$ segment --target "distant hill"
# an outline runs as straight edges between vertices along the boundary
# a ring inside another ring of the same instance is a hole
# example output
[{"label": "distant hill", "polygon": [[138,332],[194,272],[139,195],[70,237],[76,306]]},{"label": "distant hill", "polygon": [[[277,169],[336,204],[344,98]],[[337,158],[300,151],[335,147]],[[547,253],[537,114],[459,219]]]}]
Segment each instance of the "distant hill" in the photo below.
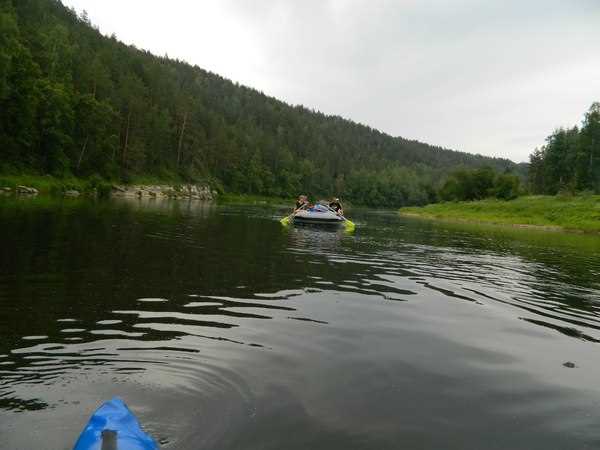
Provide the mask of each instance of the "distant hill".
[{"label": "distant hill", "polygon": [[517,166],[509,160],[464,153],[388,135],[366,126],[335,116],[330,116],[299,106],[292,106],[187,63],[153,55],[100,34],[86,17],[79,17],[56,0],[0,0],[0,170],[101,177],[126,180],[133,176],[146,175],[168,179],[209,180],[215,185],[232,192],[287,196],[303,192],[322,195],[334,193],[359,203],[384,206],[425,203],[433,199],[438,182],[456,168],[490,166],[499,171],[516,170]]}]

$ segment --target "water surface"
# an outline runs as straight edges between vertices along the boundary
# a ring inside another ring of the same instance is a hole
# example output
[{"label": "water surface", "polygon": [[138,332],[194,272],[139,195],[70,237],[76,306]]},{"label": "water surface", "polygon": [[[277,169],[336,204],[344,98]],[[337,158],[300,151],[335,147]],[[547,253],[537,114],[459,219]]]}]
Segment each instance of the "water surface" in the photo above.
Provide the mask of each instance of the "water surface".
[{"label": "water surface", "polygon": [[197,202],[53,200],[0,200],[0,449],[70,449],[94,407],[114,395],[123,397],[165,449],[573,449],[596,448],[600,445],[600,243],[599,237],[445,224],[401,218],[391,211],[352,211],[358,226],[354,234],[310,228],[283,228],[277,220],[284,211],[270,207],[213,206]]}]

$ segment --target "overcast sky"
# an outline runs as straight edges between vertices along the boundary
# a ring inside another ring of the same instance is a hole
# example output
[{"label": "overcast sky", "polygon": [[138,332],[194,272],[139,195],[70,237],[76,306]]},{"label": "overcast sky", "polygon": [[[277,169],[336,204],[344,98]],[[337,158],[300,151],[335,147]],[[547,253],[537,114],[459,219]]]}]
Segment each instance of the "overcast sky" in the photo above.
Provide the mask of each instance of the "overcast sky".
[{"label": "overcast sky", "polygon": [[123,41],[159,54],[179,58],[288,102],[349,118],[391,134],[474,153],[507,157],[518,162],[527,160],[529,154],[555,127],[577,125],[593,101],[600,100],[600,0],[201,0],[62,0],[67,5],[86,12],[105,35],[114,33]]}]

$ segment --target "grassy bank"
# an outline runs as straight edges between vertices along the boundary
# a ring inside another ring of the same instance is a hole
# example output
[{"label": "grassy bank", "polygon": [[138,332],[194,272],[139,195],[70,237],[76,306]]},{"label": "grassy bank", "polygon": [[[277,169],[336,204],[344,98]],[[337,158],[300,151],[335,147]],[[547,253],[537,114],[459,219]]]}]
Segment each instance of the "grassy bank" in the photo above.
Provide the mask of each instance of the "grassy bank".
[{"label": "grassy bank", "polygon": [[223,193],[218,198],[219,203],[229,204],[250,205],[267,205],[276,206],[287,205],[291,207],[295,204],[295,199],[289,199],[277,197],[260,196],[256,195],[243,194]]},{"label": "grassy bank", "polygon": [[[25,186],[34,188],[38,190],[40,194],[45,194],[60,195],[67,191],[72,190],[85,194],[97,193],[102,196],[110,194],[113,185],[133,185],[152,186],[156,185],[179,186],[187,183],[177,177],[170,177],[162,178],[150,176],[137,176],[133,177],[126,182],[115,180],[107,180],[97,176],[87,178],[69,177],[55,177],[48,175],[20,174],[12,174],[4,175],[0,174],[0,188],[7,187],[14,189],[18,186]],[[210,184],[207,180],[195,184]]]},{"label": "grassy bank", "polygon": [[[24,174],[18,175],[0,175],[0,188],[9,187],[14,190],[18,186],[34,187],[41,194],[61,195],[68,190],[76,190],[83,194],[95,192],[102,194],[110,194],[113,184],[140,185],[165,185],[176,186],[187,183],[177,178],[170,178],[166,179],[149,176],[139,176],[133,177],[127,182],[105,180],[99,177],[85,178],[79,178],[73,177],[61,178],[50,176]],[[258,205],[294,205],[295,199],[242,194],[224,193],[218,196],[219,202],[231,204]],[[207,180],[198,184],[211,184]]]},{"label": "grassy bank", "polygon": [[408,207],[400,209],[400,214],[407,216],[463,222],[475,222],[517,226],[534,227],[549,229],[591,232],[600,232],[600,196],[593,196],[528,196],[509,201],[502,201],[493,199],[470,202],[453,202],[434,204],[423,207]]},{"label": "grassy bank", "polygon": [[23,174],[25,175],[0,175],[0,188],[7,187],[14,189],[18,186],[23,186],[32,187],[38,190],[42,194],[61,194],[70,190],[75,190],[81,193],[91,193],[95,191],[101,194],[109,193],[111,188],[111,183],[98,177],[84,178],[66,177],[68,178],[59,178],[51,176],[33,175]]}]

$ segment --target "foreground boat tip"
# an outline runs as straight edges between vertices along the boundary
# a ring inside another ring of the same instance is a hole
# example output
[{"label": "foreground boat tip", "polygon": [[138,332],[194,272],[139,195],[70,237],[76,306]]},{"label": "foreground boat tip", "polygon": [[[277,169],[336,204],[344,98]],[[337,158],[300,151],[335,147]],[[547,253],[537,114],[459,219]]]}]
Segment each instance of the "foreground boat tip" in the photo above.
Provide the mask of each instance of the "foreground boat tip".
[{"label": "foreground boat tip", "polygon": [[158,446],[154,439],[143,431],[137,419],[122,399],[116,397],[99,407],[92,416],[82,432],[73,450],[158,450]]}]

